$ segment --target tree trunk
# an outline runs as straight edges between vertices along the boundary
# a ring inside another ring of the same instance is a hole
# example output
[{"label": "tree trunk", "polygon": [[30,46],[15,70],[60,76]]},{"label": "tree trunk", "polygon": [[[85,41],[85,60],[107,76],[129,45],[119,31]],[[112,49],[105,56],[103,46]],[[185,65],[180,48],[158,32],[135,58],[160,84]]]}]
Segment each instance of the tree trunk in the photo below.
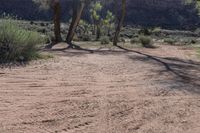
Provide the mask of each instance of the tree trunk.
[{"label": "tree trunk", "polygon": [[123,25],[126,13],[126,0],[121,0],[122,4],[121,2],[121,14],[118,21],[118,25],[117,25],[114,37],[113,41],[113,45],[115,45],[116,46],[118,42],[119,35],[121,30],[121,28]]},{"label": "tree trunk", "polygon": [[100,40],[99,39],[101,35],[101,33],[100,24],[97,24],[96,35],[96,40]]},{"label": "tree trunk", "polygon": [[92,23],[93,29],[92,34],[95,35],[96,31],[96,29],[95,20],[93,16],[92,19]]},{"label": "tree trunk", "polygon": [[53,5],[53,9],[54,15],[53,19],[54,25],[54,31],[55,39],[55,43],[57,43],[61,41],[62,41],[61,35],[60,24],[61,10],[61,8],[59,0],[54,0]]},{"label": "tree trunk", "polygon": [[71,46],[72,46],[72,42],[75,32],[76,29],[80,21],[84,7],[85,7],[85,2],[83,1],[77,0],[72,1],[74,2],[73,5],[73,12],[72,21],[69,28],[68,34],[66,40],[67,43]]}]

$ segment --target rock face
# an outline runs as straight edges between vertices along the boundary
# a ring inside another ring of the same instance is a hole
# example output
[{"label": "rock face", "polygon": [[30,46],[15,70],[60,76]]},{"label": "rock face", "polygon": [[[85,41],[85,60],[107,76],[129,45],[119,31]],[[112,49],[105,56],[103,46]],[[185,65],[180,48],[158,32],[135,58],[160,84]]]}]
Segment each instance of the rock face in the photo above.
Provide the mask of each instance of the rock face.
[{"label": "rock face", "polygon": [[[200,20],[199,18],[197,9],[195,9],[195,5],[193,4],[188,5],[184,4],[184,0],[127,0],[127,12],[126,23],[130,24],[148,26],[158,26],[168,28],[177,28],[190,29],[198,25],[200,25]],[[43,11],[37,8],[39,7],[30,0],[0,0],[0,15],[4,12],[15,15],[23,19],[34,20],[51,20],[51,11]],[[69,19],[71,15],[70,16],[71,12],[70,10],[71,6],[71,1],[69,0],[61,0],[63,8],[62,15],[62,19],[65,20]],[[87,12],[83,14],[87,20],[89,16]],[[112,4],[105,9],[103,10],[111,9]],[[108,2],[108,0],[107,1],[103,0],[100,1],[104,1],[104,3]],[[109,0],[112,1],[114,0]]]}]

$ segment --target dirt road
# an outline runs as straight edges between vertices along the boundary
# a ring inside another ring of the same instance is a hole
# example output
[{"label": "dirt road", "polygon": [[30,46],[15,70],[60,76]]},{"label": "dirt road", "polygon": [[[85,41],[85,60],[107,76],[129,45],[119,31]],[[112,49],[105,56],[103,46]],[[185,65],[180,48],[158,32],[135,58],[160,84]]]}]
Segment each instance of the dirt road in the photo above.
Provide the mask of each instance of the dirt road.
[{"label": "dirt road", "polygon": [[0,133],[200,133],[200,64],[196,59],[194,51],[172,46],[163,46],[159,48],[150,50],[140,48],[133,51],[125,51],[121,50],[111,51],[99,51],[92,53],[85,51],[68,50],[62,51],[54,51],[55,58],[45,61],[36,61],[25,67],[6,68],[0,69]]}]

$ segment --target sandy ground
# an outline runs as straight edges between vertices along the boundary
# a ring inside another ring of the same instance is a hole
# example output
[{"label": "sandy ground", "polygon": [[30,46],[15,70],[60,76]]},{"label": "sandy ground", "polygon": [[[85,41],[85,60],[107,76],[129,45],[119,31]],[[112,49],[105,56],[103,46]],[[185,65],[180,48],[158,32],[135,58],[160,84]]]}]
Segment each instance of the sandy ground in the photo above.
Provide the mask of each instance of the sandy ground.
[{"label": "sandy ground", "polygon": [[198,62],[194,51],[174,46],[163,46],[159,48],[150,50],[139,48],[134,51],[129,51],[117,50],[111,51],[103,50],[92,53],[74,50],[52,51],[56,58],[45,61],[36,61],[24,67],[4,68],[0,69],[0,133],[200,133],[200,62]]}]

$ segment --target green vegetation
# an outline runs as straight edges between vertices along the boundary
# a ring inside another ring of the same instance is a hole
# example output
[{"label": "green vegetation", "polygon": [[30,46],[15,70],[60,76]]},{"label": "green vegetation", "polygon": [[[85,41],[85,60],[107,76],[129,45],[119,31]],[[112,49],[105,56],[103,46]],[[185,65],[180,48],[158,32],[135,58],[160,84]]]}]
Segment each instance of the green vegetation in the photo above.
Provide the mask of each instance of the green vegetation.
[{"label": "green vegetation", "polygon": [[131,39],[130,42],[131,44],[135,44],[140,43],[140,39],[137,37],[135,37]]},{"label": "green vegetation", "polygon": [[91,35],[85,34],[81,36],[81,40],[84,41],[91,41],[92,40],[90,36]]},{"label": "green vegetation", "polygon": [[113,32],[115,25],[114,27],[115,24],[114,23],[115,17],[112,12],[108,11],[107,10],[106,16],[103,20],[102,18],[102,23],[101,21],[103,29],[103,34],[109,36],[110,36],[111,32],[112,30]]},{"label": "green vegetation", "polygon": [[110,40],[108,36],[104,36],[100,38],[101,45],[102,44],[109,44],[110,42]]},{"label": "green vegetation", "polygon": [[38,52],[39,44],[43,44],[45,40],[45,38],[40,35],[40,34],[36,32],[28,31],[18,27],[16,23],[13,20],[9,19],[5,19],[7,20],[2,20],[0,24],[0,60],[1,62],[14,61],[28,61],[34,59],[36,59],[40,57]]},{"label": "green vegetation", "polygon": [[164,41],[166,43],[172,45],[176,43],[176,40],[172,38],[165,38]]},{"label": "green vegetation", "polygon": [[139,32],[139,34],[147,36],[151,35],[152,33],[151,29],[146,28],[142,28]]},{"label": "green vegetation", "polygon": [[155,48],[155,46],[153,44],[153,38],[152,40],[151,36],[146,36],[142,35],[138,37],[133,37],[130,41],[131,44],[137,44],[138,46],[138,44],[143,47],[148,48]]},{"label": "green vegetation", "polygon": [[198,48],[200,47],[196,48],[196,50],[198,58],[200,58],[200,48]]},{"label": "green vegetation", "polygon": [[152,43],[153,42],[151,37],[147,36],[140,36],[140,38],[139,38],[141,43],[143,47],[150,48],[155,48]]},{"label": "green vegetation", "polygon": [[101,20],[100,11],[101,11],[103,7],[101,3],[102,2],[96,2],[91,5],[90,13],[93,25],[93,34],[96,34],[96,39],[97,41],[100,37],[101,33],[100,24],[101,26]]},{"label": "green vegetation", "polygon": [[[125,16],[128,12],[127,11],[127,1],[125,0],[120,1],[116,7],[116,11],[113,9],[106,8],[107,4],[101,1],[83,0],[72,1],[73,4],[72,17],[69,23],[61,23],[61,11],[63,10],[61,6],[62,1],[38,0],[32,0],[42,8],[47,9],[51,9],[53,12],[52,16],[53,20],[52,22],[38,21],[33,21],[29,22],[20,20],[3,20],[1,24],[0,39],[1,60],[11,60],[24,61],[34,59],[38,57],[38,48],[39,44],[46,43],[52,44],[52,46],[62,41],[64,41],[70,45],[72,49],[74,44],[70,41],[98,41],[99,44],[110,44],[110,40],[113,42],[113,46],[118,45],[126,45],[128,41],[130,45],[134,44],[138,44],[143,47],[150,48],[155,48],[153,42],[156,44],[185,45],[198,44],[199,41],[197,39],[200,35],[199,29],[191,31],[186,31],[163,29],[158,25],[150,27],[151,26],[124,26]],[[89,7],[89,12],[86,13],[91,19],[84,19],[83,14],[85,7]],[[186,4],[192,4],[191,2]]]}]

